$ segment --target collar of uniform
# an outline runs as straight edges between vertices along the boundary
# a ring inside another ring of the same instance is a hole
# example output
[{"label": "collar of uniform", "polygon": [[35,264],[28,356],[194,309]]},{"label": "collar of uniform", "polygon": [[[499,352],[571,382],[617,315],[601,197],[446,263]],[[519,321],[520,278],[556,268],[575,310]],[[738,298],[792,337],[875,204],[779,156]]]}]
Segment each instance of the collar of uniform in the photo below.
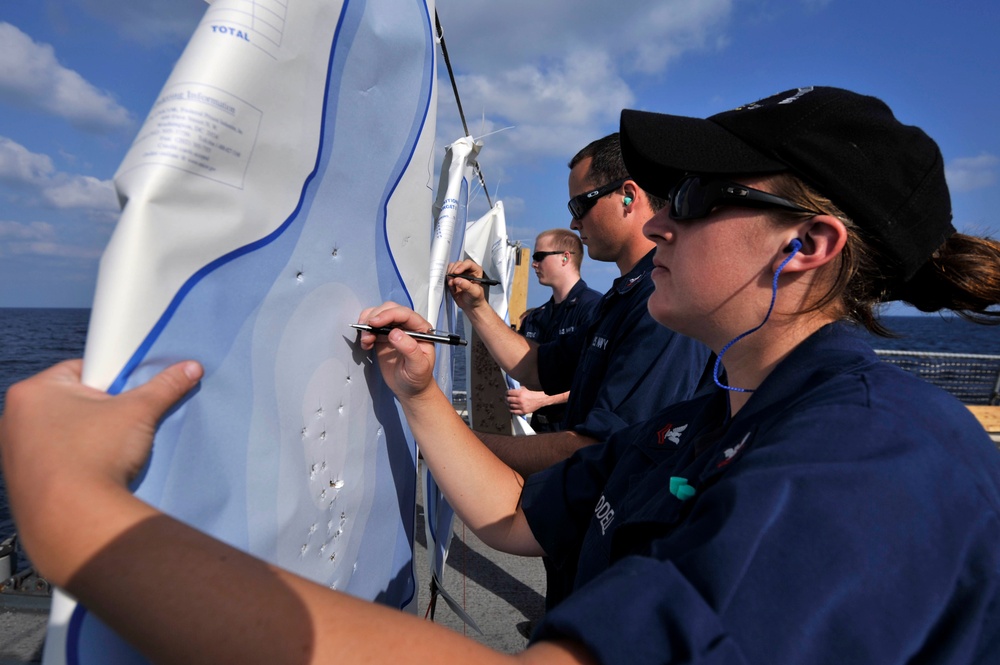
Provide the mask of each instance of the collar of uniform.
[{"label": "collar of uniform", "polygon": [[841,322],[827,324],[801,343],[766,378],[747,403],[731,421],[726,434],[716,445],[713,463],[707,465],[703,477],[727,466],[742,452],[752,444],[755,432],[760,423],[768,421],[776,414],[791,408],[814,387],[825,383],[828,378],[879,362],[875,353],[852,325]]},{"label": "collar of uniform", "polygon": [[563,302],[568,306],[574,306],[577,304],[580,294],[587,289],[587,283],[581,278],[576,282],[567,295]]},{"label": "collar of uniform", "polygon": [[734,419],[734,426],[741,421],[759,421],[761,412],[777,409],[785,409],[810,391],[812,387],[819,385],[828,377],[834,376],[879,362],[875,353],[853,325],[843,322],[835,322],[822,327],[796,347],[765,379]]},{"label": "collar of uniform", "polygon": [[626,274],[614,280],[612,290],[620,294],[625,294],[631,290],[645,278],[649,275],[653,267],[653,259],[654,249],[637,262],[637,264]]}]

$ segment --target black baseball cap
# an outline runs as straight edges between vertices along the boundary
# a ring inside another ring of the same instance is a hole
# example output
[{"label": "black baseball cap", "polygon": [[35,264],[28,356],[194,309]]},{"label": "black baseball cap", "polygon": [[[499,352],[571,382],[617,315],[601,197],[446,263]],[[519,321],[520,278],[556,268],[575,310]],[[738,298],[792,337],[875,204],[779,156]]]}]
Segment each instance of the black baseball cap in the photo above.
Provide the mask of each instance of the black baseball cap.
[{"label": "black baseball cap", "polygon": [[620,133],[623,156],[628,172],[644,190],[666,198],[675,182],[686,173],[717,175],[760,175],[791,172],[832,201],[855,222],[880,254],[887,287],[907,282],[954,231],[942,156],[936,143],[919,128],[900,123],[882,100],[843,89],[817,86],[794,89],[703,119],[631,110],[622,111]]}]

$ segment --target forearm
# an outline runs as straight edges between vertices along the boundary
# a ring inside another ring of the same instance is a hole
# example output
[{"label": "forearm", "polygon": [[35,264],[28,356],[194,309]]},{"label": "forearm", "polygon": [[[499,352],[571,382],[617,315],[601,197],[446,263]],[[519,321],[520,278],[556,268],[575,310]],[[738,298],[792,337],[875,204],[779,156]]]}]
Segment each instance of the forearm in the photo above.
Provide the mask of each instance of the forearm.
[{"label": "forearm", "polygon": [[541,391],[535,391],[522,387],[507,391],[507,404],[512,414],[519,415],[525,415],[533,413],[545,407],[564,403],[568,401],[569,391],[555,395],[548,395]]},{"label": "forearm", "polygon": [[496,457],[523,477],[529,476],[570,457],[578,449],[597,443],[595,439],[569,431],[537,434],[532,436],[510,436],[479,432],[474,433]]},{"label": "forearm", "polygon": [[541,398],[541,402],[537,408],[567,403],[570,391],[565,391],[565,392],[553,395],[548,395],[543,392],[540,394],[545,396]]},{"label": "forearm", "polygon": [[[433,379],[434,355],[432,345],[414,340],[398,329],[391,329],[380,344],[375,334],[363,333],[360,340],[363,349],[375,349],[382,375],[396,396],[428,466],[443,491],[463,521],[491,546],[505,551],[522,554],[542,554],[541,550],[520,513],[519,504],[522,479],[493,456],[468,429]],[[410,310],[391,303],[363,311],[359,318],[376,326],[393,325],[412,330],[426,329],[427,322]]]},{"label": "forearm", "polygon": [[535,390],[540,389],[537,364],[537,345],[510,328],[489,306],[485,305],[464,310],[467,320],[476,332],[497,364],[512,377],[526,387]]},{"label": "forearm", "polygon": [[419,396],[400,400],[406,419],[420,447],[422,457],[450,503],[464,523],[482,540],[493,548],[516,554],[543,555],[519,507],[523,478],[490,452],[457,414],[449,400],[436,388]]},{"label": "forearm", "polygon": [[[89,542],[100,545],[63,585],[67,591],[150,659],[158,663],[229,662],[270,662],[309,663],[324,647],[307,605],[307,596],[287,577],[291,577],[153,510],[132,497],[110,502],[98,502],[99,514],[117,525],[117,534],[94,532],[86,535]],[[77,551],[95,550],[90,544]],[[63,546],[65,551],[77,548]]]},{"label": "forearm", "polygon": [[[65,362],[9,389],[0,427],[0,450],[9,500],[22,541],[41,574],[70,594],[155,663],[278,663],[385,662],[497,663],[506,662],[589,663],[580,646],[564,642],[540,644],[515,657],[495,653],[455,633],[403,613],[340,594],[254,558],[165,515],[133,496],[125,487],[146,462],[156,423],[203,376],[198,363],[179,363],[164,370],[145,384],[114,397],[80,384],[81,361]],[[414,341],[395,330],[392,338],[410,345],[411,360],[419,366]]]},{"label": "forearm", "polygon": [[108,531],[92,536],[83,549],[92,553],[65,584],[66,590],[156,663],[298,663],[361,662],[398,663],[465,663],[542,662],[551,657],[563,662],[573,662],[571,645],[544,644],[517,657],[496,653],[452,631],[402,612],[335,592],[247,555],[156,511],[130,496],[116,497],[112,502],[97,501],[103,518],[113,504],[117,534],[107,541]]},{"label": "forearm", "polygon": [[[132,496],[122,487],[92,482],[73,489],[87,500],[76,502],[70,510],[51,496],[38,496],[20,510],[27,550],[42,574],[69,593],[154,662],[162,663],[221,662],[284,662],[307,663],[316,645],[308,614],[294,592],[267,566],[166,516]],[[278,631],[265,639],[262,628]]]}]

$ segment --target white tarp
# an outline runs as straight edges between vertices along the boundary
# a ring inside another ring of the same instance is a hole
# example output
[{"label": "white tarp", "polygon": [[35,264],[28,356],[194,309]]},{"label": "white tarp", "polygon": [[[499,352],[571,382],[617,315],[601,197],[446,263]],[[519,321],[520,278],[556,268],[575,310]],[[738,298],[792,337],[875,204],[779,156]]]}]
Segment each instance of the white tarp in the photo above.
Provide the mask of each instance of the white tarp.
[{"label": "white tarp", "polygon": [[[458,320],[458,308],[445,289],[445,270],[448,263],[462,258],[465,238],[470,190],[478,154],[482,146],[470,137],[464,137],[447,146],[441,169],[435,206],[437,217],[432,241],[428,309],[423,315],[441,332],[456,333]],[[442,595],[451,608],[471,625],[476,626],[448,594],[443,584],[444,570],[450,542],[454,512],[427,470],[423,467],[423,489],[428,560],[433,588]],[[445,395],[451,394],[453,389],[453,348],[440,344],[436,349],[435,378]]]},{"label": "white tarp", "polygon": [[506,227],[505,213],[502,201],[498,201],[487,213],[477,220],[468,224],[465,233],[464,251],[466,256],[480,265],[487,276],[502,283],[498,286],[488,288],[488,300],[493,310],[503,319],[509,323],[509,310],[508,295],[511,288],[514,272],[516,247],[509,242]]},{"label": "white tarp", "polygon": [[[499,200],[487,213],[477,220],[464,224],[464,238],[458,258],[469,258],[481,265],[487,276],[500,282],[499,286],[489,286],[488,300],[492,309],[509,324],[508,300],[515,268],[516,247],[508,241],[503,203]],[[423,484],[426,512],[426,530],[431,571],[436,589],[455,612],[474,629],[479,630],[475,622],[448,593],[444,581],[444,568],[447,558],[454,512],[425,467]],[[456,210],[465,210],[468,202],[468,184],[473,175],[472,164],[467,161],[478,154],[478,145],[471,151],[472,141],[469,137],[449,146],[442,177],[442,190],[462,193],[454,201]],[[518,433],[534,433],[523,418],[516,418],[515,429]],[[469,389],[468,372],[465,373],[463,385],[454,387],[465,391],[469,401],[476,399]],[[442,307],[448,307],[450,314],[455,314],[455,304],[444,298]],[[465,368],[471,367],[469,346],[464,348]],[[472,155],[465,162],[456,164],[455,155]],[[516,383],[507,377],[508,385],[516,387]],[[462,187],[451,184],[456,180],[461,180]],[[471,407],[468,411],[471,426],[472,414]]]},{"label": "white tarp", "polygon": [[[436,89],[432,0],[213,0],[115,176],[124,211],[101,263],[85,358],[85,382],[115,392],[126,390],[175,360],[195,357],[207,367],[201,387],[160,427],[150,464],[134,487],[140,498],[233,545],[338,590],[398,607],[409,605],[416,595],[412,566],[413,516],[416,487],[415,449],[392,397],[349,327],[363,307],[391,299],[423,310],[427,306]],[[44,662],[121,663],[144,661],[83,608],[60,593],[54,601]]]},{"label": "white tarp", "polygon": [[[510,242],[507,234],[505,213],[502,201],[498,201],[487,213],[467,226],[465,241],[465,255],[482,266],[486,275],[501,282],[499,286],[489,288],[488,299],[492,309],[510,325],[509,308],[509,296],[512,286],[516,262],[516,246]],[[534,434],[534,430],[523,416],[512,417],[513,434],[523,435]],[[504,377],[510,389],[519,387],[519,383],[505,373]],[[475,427],[473,411],[469,409],[470,424]]]}]

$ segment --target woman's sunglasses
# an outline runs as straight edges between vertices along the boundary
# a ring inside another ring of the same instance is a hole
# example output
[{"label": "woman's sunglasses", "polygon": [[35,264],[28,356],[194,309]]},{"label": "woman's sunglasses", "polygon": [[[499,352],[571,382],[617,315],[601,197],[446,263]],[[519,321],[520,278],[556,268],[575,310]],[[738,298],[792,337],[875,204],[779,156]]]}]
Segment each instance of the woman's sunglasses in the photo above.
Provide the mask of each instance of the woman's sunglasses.
[{"label": "woman's sunglasses", "polygon": [[801,207],[788,200],[763,191],[733,182],[708,179],[702,176],[690,175],[680,180],[672,189],[670,195],[670,215],[672,219],[680,221],[699,219],[706,217],[718,206],[733,206],[759,208],[777,208],[791,211],[815,214],[819,213]]}]

